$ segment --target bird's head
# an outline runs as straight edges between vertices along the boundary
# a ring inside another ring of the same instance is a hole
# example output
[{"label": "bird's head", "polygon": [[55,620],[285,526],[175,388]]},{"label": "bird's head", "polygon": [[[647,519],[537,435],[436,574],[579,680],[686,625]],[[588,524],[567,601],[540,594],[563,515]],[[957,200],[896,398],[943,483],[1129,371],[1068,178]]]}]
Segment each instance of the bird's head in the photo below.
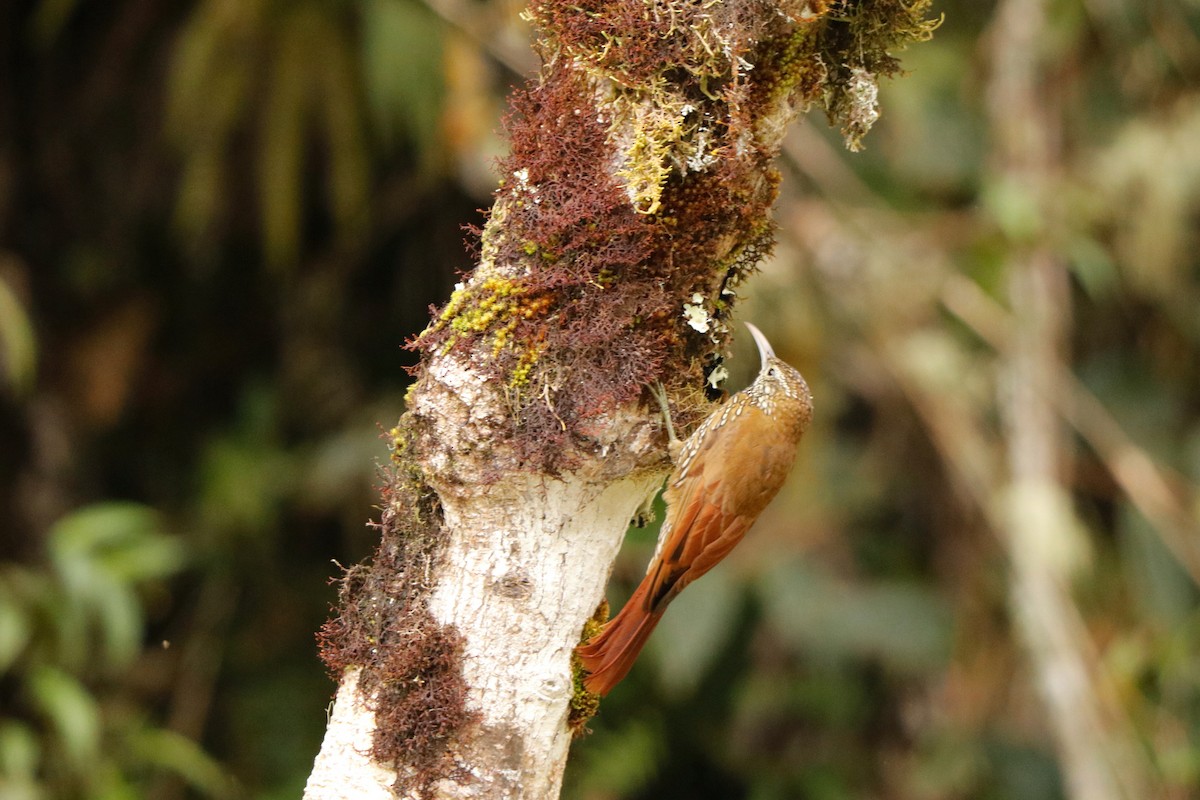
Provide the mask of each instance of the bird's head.
[{"label": "bird's head", "polygon": [[745,390],[753,402],[768,413],[775,413],[784,407],[802,417],[805,425],[812,414],[812,398],[808,385],[799,371],[777,357],[769,341],[757,327],[747,321],[746,326],[754,337],[761,359],[760,371],[754,382]]}]

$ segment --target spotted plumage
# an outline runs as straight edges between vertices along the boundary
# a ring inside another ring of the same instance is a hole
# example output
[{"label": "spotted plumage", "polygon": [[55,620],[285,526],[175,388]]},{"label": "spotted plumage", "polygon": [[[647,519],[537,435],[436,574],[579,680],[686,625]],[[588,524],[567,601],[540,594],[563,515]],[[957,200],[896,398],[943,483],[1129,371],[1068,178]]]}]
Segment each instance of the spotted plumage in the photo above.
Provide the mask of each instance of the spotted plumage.
[{"label": "spotted plumage", "polygon": [[[760,350],[763,366],[754,382],[711,413],[689,438],[680,444],[669,434],[676,465],[663,496],[668,506],[656,550],[642,582],[618,615],[608,622],[600,633],[577,649],[580,659],[588,674],[584,684],[596,694],[605,694],[625,675],[668,604],[688,585],[716,565],[740,540],[783,483],[794,461],[796,448],[812,414],[812,398],[806,383],[799,372],[777,358],[765,337],[754,326],[747,324]],[[662,400],[669,432],[671,423]]]}]

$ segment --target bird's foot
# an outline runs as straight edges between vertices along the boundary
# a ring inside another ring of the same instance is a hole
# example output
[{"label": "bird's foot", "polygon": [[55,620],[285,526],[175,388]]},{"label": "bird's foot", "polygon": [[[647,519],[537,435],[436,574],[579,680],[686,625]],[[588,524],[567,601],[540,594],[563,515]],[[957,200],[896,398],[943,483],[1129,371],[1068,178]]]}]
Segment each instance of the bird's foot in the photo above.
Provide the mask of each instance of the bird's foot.
[{"label": "bird's foot", "polygon": [[650,388],[659,403],[668,439],[668,452],[673,462],[676,460],[676,455],[681,447],[681,443],[675,432],[670,412],[669,402],[665,388],[659,380]]}]

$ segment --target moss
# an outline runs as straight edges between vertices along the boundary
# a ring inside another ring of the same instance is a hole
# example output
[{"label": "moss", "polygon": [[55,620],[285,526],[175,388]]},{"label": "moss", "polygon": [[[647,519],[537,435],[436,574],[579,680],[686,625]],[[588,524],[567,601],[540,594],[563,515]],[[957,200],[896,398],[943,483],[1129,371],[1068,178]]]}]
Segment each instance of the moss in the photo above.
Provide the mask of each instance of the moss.
[{"label": "moss", "polygon": [[822,103],[831,123],[840,126],[848,149],[860,150],[862,140],[879,114],[876,97],[878,77],[892,77],[901,71],[900,63],[892,51],[911,43],[929,40],[941,22],[941,18],[927,19],[933,0],[841,0],[832,4],[828,23],[821,28],[819,37],[814,41],[814,55],[829,67],[829,74],[823,84]]},{"label": "moss", "polygon": [[[567,724],[574,738],[588,733],[587,723],[598,711],[601,699],[599,695],[589,691],[584,684],[586,672],[576,653],[572,650],[571,663],[573,690],[569,705]],[[610,609],[606,600],[602,600],[592,617],[584,625],[579,643],[586,642],[598,634],[609,617]]]},{"label": "moss", "polygon": [[728,36],[740,29],[732,23],[739,12],[735,3],[698,3],[693,0],[657,0],[653,4],[640,0],[585,0],[573,4],[552,1],[530,4],[527,17],[541,29],[549,46],[581,66],[587,72],[626,87],[644,87],[671,69],[683,70],[697,80],[718,80],[727,76],[734,59],[734,43]]},{"label": "moss", "polygon": [[536,365],[544,349],[544,343],[535,343],[526,349],[510,373],[508,384],[510,388],[517,389],[526,386],[529,382],[531,372]]},{"label": "moss", "polygon": [[[441,354],[446,355],[459,342],[486,334],[490,341],[492,357],[498,357],[503,350],[514,345],[514,333],[521,322],[543,317],[552,304],[552,298],[544,294],[535,294],[528,285],[498,276],[490,276],[476,284],[462,285],[456,289],[450,300],[434,322],[418,337],[418,341],[448,331],[441,344]],[[529,347],[518,355],[518,362],[527,365],[536,361],[537,347]],[[531,252],[536,253],[538,249],[534,245]],[[514,376],[514,381],[520,383],[519,377]]]},{"label": "moss", "polygon": [[813,102],[819,95],[828,77],[828,71],[823,58],[816,45],[820,40],[821,26],[796,28],[782,36],[764,43],[760,62],[761,72],[761,101],[764,108],[774,108],[794,93],[799,93],[802,106]]},{"label": "moss", "polygon": [[443,778],[466,778],[457,774],[449,745],[479,721],[466,707],[466,687],[461,668],[462,638],[454,628],[439,624],[427,608],[429,581],[445,540],[440,505],[412,455],[412,418],[408,416],[386,434],[392,453],[380,523],[381,540],[371,562],[348,569],[340,581],[338,614],[324,625],[319,635],[321,657],[336,679],[347,669],[360,668],[359,689],[371,701],[376,718],[372,754],[382,764],[410,767],[411,774],[399,769],[396,790],[424,797],[432,796],[432,783]]},{"label": "moss", "polygon": [[[790,20],[768,4],[674,0],[582,0],[568,4],[544,0],[529,7],[547,66],[527,88],[515,93],[505,127],[511,145],[494,205],[479,235],[480,270],[452,298],[415,345],[428,354],[462,353],[506,388],[511,412],[510,441],[523,464],[552,471],[568,466],[590,418],[640,398],[645,387],[660,379],[672,389],[703,384],[723,358],[738,286],[773,248],[774,228],[770,213],[780,179],[772,165],[786,125],[797,109],[821,103],[855,147],[876,115],[872,80],[898,68],[888,49],[928,36],[935,23],[923,19],[928,0],[847,0],[807,3],[804,20]],[[683,304],[698,293],[709,330],[690,328]]]}]

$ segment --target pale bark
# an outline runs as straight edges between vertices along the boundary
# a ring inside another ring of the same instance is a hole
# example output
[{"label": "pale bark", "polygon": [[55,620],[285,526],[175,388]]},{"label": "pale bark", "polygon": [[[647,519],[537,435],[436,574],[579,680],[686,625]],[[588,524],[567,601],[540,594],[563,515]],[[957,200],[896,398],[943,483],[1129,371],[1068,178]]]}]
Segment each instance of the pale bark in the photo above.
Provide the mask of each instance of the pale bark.
[{"label": "pale bark", "polygon": [[342,680],[330,715],[325,737],[306,786],[304,797],[309,800],[330,800],[334,798],[357,798],[361,800],[392,800],[394,796],[391,786],[396,776],[395,772],[377,763],[371,756],[372,742],[375,726],[375,715],[368,698],[364,698],[358,689],[359,669],[347,670]]},{"label": "pale bark", "polygon": [[[429,610],[440,623],[454,626],[465,639],[462,668],[469,692],[468,708],[479,714],[479,724],[458,742],[453,756],[469,777],[437,781],[433,789],[437,798],[526,798],[540,800],[558,797],[571,735],[565,722],[573,687],[570,654],[601,597],[624,530],[648,495],[656,490],[666,472],[659,420],[636,413],[617,415],[593,431],[591,455],[577,470],[558,476],[512,470],[491,481],[482,478],[495,454],[479,446],[503,413],[503,400],[493,383],[443,358],[431,368],[428,390],[420,394],[413,411],[432,423],[439,446],[425,465],[442,500],[448,543],[433,576]],[[344,675],[326,736],[305,793],[306,800],[391,797],[397,773],[373,761],[370,748],[375,725],[372,700],[359,691],[357,669]],[[400,780],[401,797],[416,797],[407,780]]]}]

